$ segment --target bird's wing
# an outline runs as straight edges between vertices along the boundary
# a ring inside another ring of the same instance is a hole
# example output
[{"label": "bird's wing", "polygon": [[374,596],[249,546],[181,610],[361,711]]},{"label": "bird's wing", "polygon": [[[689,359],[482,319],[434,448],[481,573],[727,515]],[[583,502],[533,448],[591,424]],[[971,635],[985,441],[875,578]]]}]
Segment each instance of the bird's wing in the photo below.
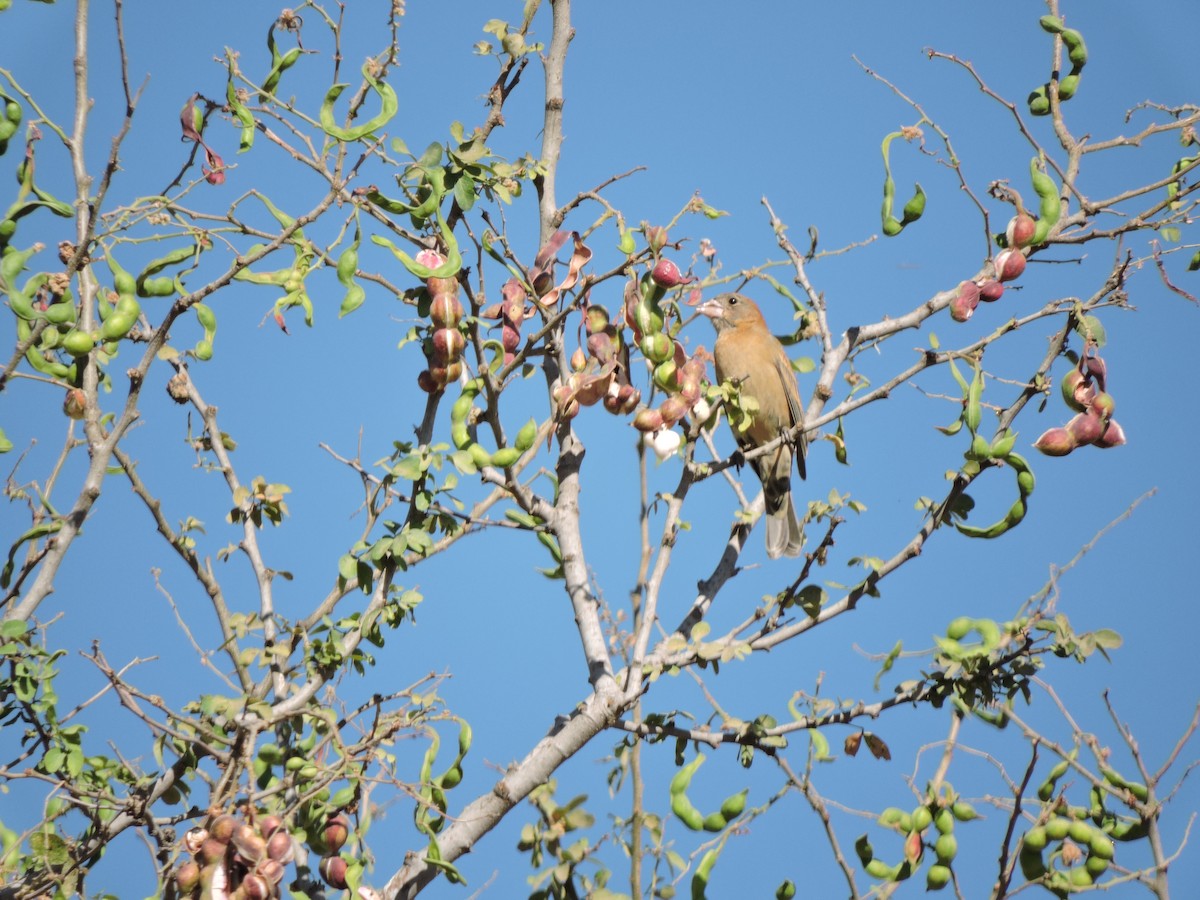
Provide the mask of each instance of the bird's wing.
[{"label": "bird's wing", "polygon": [[[789,417],[791,427],[802,424],[804,419],[798,387],[790,363],[785,353],[780,352],[775,361],[776,371],[782,383],[787,400]],[[797,468],[801,478],[806,479],[806,467],[805,460],[807,445],[807,441],[803,433],[797,440],[797,450],[795,457]]]}]

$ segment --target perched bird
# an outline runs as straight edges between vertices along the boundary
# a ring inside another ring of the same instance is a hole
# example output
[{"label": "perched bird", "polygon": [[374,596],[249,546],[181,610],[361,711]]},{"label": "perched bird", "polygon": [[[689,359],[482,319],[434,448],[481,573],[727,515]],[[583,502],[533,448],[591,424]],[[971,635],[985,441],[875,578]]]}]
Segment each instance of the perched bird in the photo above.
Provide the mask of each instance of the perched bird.
[{"label": "perched bird", "polygon": [[[746,452],[773,440],[803,422],[803,412],[796,379],[783,346],[769,329],[757,305],[745,296],[730,292],[708,300],[698,310],[710,318],[717,332],[714,353],[717,378],[721,381],[730,380],[739,383],[742,397],[755,400],[758,408],[748,429],[734,433],[741,449]],[[766,505],[766,541],[768,557],[797,556],[802,552],[803,537],[791,497],[791,470],[794,457],[801,479],[806,477],[805,459],[806,441],[802,434],[794,445],[785,441],[772,452],[752,460],[751,465],[762,483]]]}]

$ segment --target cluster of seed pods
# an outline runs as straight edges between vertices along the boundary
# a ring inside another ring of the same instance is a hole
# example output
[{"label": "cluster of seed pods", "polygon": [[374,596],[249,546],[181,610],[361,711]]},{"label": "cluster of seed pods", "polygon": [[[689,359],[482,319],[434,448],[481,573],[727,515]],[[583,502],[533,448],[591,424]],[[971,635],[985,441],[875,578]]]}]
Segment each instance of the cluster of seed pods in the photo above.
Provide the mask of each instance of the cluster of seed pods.
[{"label": "cluster of seed pods", "polygon": [[633,424],[640,431],[648,433],[673,427],[699,403],[702,397],[702,383],[706,370],[707,355],[698,353],[688,357],[682,345],[664,329],[665,316],[660,304],[667,290],[688,284],[695,279],[683,275],[676,264],[667,258],[660,258],[650,272],[643,275],[639,281],[627,283],[624,301],[625,322],[632,330],[640,350],[652,367],[652,378],[655,385],[667,394],[663,402],[657,409],[643,408],[636,413]]},{"label": "cluster of seed pods", "polygon": [[964,322],[969,320],[980,303],[997,301],[1004,293],[1004,284],[1016,280],[1024,273],[1027,263],[1025,249],[1044,243],[1061,216],[1061,202],[1058,187],[1052,178],[1043,171],[1044,161],[1041,157],[1034,157],[1029,165],[1031,182],[1039,200],[1039,215],[1036,219],[1018,205],[1018,212],[1009,222],[1004,235],[996,234],[996,240],[1003,248],[992,260],[993,277],[961,283],[950,305],[951,316],[955,321]]},{"label": "cluster of seed pods", "polygon": [[[458,380],[462,372],[461,356],[465,345],[465,339],[458,327],[461,320],[463,311],[458,295],[459,286],[456,278],[431,276],[425,280],[430,299],[429,314],[434,328],[424,348],[429,367],[418,375],[418,385],[427,392],[434,393],[444,389],[447,384]],[[447,261],[438,251],[426,249],[417,254],[416,262],[430,269],[436,269]]]},{"label": "cluster of seed pods", "polygon": [[1112,417],[1115,406],[1113,398],[1106,390],[1107,369],[1103,359],[1088,351],[1062,379],[1061,391],[1065,404],[1078,413],[1063,426],[1051,428],[1038,438],[1034,446],[1044,454],[1052,456],[1064,456],[1081,446],[1090,445],[1106,449],[1126,444],[1126,438],[1122,428]]},{"label": "cluster of seed pods", "polygon": [[280,885],[287,867],[294,857],[294,841],[281,818],[272,815],[241,817],[229,814],[215,816],[208,827],[193,827],[183,836],[183,847],[193,857],[175,869],[175,882],[181,897],[221,900],[269,900],[280,896]]},{"label": "cluster of seed pods", "polygon": [[641,394],[628,380],[628,350],[617,327],[612,323],[609,313],[604,307],[595,304],[586,306],[583,322],[586,338],[583,347],[577,348],[570,360],[571,374],[554,389],[553,395],[561,418],[570,419],[577,415],[581,407],[602,402],[605,409],[614,415],[630,415],[640,402]]}]

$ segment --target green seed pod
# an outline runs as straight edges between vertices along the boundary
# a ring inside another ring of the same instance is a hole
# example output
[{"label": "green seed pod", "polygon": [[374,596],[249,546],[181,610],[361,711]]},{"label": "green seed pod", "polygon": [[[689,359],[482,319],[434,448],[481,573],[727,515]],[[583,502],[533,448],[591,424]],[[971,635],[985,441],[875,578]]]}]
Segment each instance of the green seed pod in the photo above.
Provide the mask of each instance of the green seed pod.
[{"label": "green seed pod", "polygon": [[257,755],[261,760],[269,765],[278,765],[284,762],[284,754],[282,749],[278,744],[268,743],[260,747]]},{"label": "green seed pod", "polygon": [[933,820],[934,825],[939,834],[945,835],[953,832],[955,821],[953,814],[949,808],[943,807],[938,810]]},{"label": "green seed pod", "polygon": [[1067,28],[1061,31],[1063,42],[1068,51],[1068,57],[1070,61],[1077,70],[1082,68],[1088,62],[1088,52],[1083,38],[1080,32],[1074,29]]},{"label": "green seed pod", "polygon": [[61,325],[75,322],[77,313],[74,301],[69,292],[58,301],[48,306],[44,313],[46,320],[52,324]]},{"label": "green seed pod", "polygon": [[466,450],[473,442],[465,421],[452,421],[451,430],[452,441],[458,450]]},{"label": "green seed pod", "polygon": [[[877,820],[880,825],[889,826],[898,826],[901,821],[908,817],[904,811],[896,807],[888,807],[880,815]],[[908,823],[911,825],[911,818]],[[910,829],[901,829],[905,831]]]},{"label": "green seed pod", "polygon": [[694,806],[683,790],[671,795],[671,810],[681,822],[692,831],[703,831],[705,818]]},{"label": "green seed pod", "polygon": [[195,303],[193,309],[199,322],[206,333],[215,332],[217,325],[215,314],[210,307],[202,303]]},{"label": "green seed pod", "polygon": [[145,298],[156,297],[167,297],[175,294],[175,283],[173,278],[165,276],[142,279],[138,285],[137,294]]},{"label": "green seed pod", "polygon": [[73,356],[78,357],[82,357],[88,355],[95,346],[95,342],[91,335],[81,331],[73,330],[64,337],[62,344],[64,349]]},{"label": "green seed pod", "polygon": [[703,763],[706,757],[703,753],[699,753],[692,761],[680,769],[673,777],[669,785],[669,792],[672,796],[685,791],[690,784],[692,778],[698,769]]},{"label": "green seed pod", "polygon": [[934,891],[944,889],[949,883],[952,876],[951,869],[947,866],[940,864],[936,864],[931,866],[927,873],[927,877],[926,882],[928,891]]},{"label": "green seed pod", "polygon": [[213,353],[213,349],[212,342],[207,339],[202,339],[196,343],[192,351],[194,355],[198,360],[204,361],[211,360]]},{"label": "green seed pod", "polygon": [[1059,841],[1067,837],[1071,824],[1071,820],[1060,816],[1052,819],[1045,825],[1046,833],[1049,839]]},{"label": "green seed pod", "polygon": [[103,341],[113,341],[122,339],[128,334],[136,320],[136,317],[114,312],[101,326],[100,336]]},{"label": "green seed pod", "polygon": [[748,789],[745,789],[735,794],[731,795],[724,800],[720,808],[720,813],[728,822],[741,814],[745,808]]},{"label": "green seed pod", "polygon": [[947,629],[947,636],[953,640],[961,640],[971,631],[974,626],[974,621],[971,617],[961,616],[951,621]]},{"label": "green seed pod", "polygon": [[953,804],[951,808],[952,814],[957,821],[966,822],[979,818],[979,815],[972,805],[963,801],[958,801]]},{"label": "green seed pod", "polygon": [[902,210],[902,216],[901,225],[907,225],[918,220],[922,216],[926,206],[926,195],[919,183],[916,183],[914,196],[906,203]]},{"label": "green seed pod", "polygon": [[1047,870],[1040,850],[1035,850],[1026,845],[1019,854],[1019,863],[1024,877],[1031,882],[1043,877]]},{"label": "green seed pod", "polygon": [[705,831],[712,832],[719,832],[723,830],[728,823],[725,817],[718,811],[709,814],[703,817],[702,826]]},{"label": "green seed pod", "polygon": [[490,460],[490,464],[498,468],[508,468],[515,464],[519,459],[521,455],[521,451],[514,447],[499,448],[491,454]]},{"label": "green seed pod", "polygon": [[1112,840],[1100,830],[1094,830],[1090,841],[1088,845],[1090,855],[1107,861],[1112,859],[1114,855],[1114,848]]},{"label": "green seed pod", "polygon": [[1072,73],[1060,79],[1058,88],[1060,100],[1069,100],[1074,96],[1078,88],[1080,77],[1077,73]]},{"label": "green seed pod", "polygon": [[1023,841],[1026,848],[1039,852],[1046,847],[1048,841],[1048,837],[1045,827],[1037,826],[1029,830],[1025,835]]},{"label": "green seed pod", "polygon": [[786,879],[780,884],[775,893],[775,900],[793,900],[796,895],[796,889],[795,885],[790,879]]},{"label": "green seed pod", "polygon": [[471,443],[466,449],[476,467],[481,469],[492,464],[492,456],[481,444],[475,443]]},{"label": "green seed pod", "polygon": [[939,862],[946,865],[952,862],[957,853],[957,838],[952,834],[946,833],[939,836],[934,847],[935,853]]},{"label": "green seed pod", "polygon": [[900,864],[893,865],[889,865],[880,859],[873,859],[864,865],[865,871],[874,878],[886,881],[895,881],[900,871]]},{"label": "green seed pod", "polygon": [[537,435],[537,423],[535,419],[531,418],[518,432],[514,441],[514,445],[519,451],[524,452],[532,448]]},{"label": "green seed pod", "polygon": [[1061,19],[1055,16],[1049,15],[1044,15],[1039,20],[1039,25],[1047,32],[1053,34],[1060,34],[1065,29]]},{"label": "green seed pod", "polygon": [[1106,872],[1110,864],[1109,860],[1095,856],[1089,855],[1085,861],[1085,868],[1088,873],[1093,879],[1098,878]]},{"label": "green seed pod", "polygon": [[691,890],[692,900],[705,900],[708,881],[713,867],[719,854],[718,849],[711,849],[703,856],[691,883]]},{"label": "green seed pod", "polygon": [[925,830],[934,820],[934,815],[927,806],[923,805],[915,808],[910,815],[910,827],[906,830],[912,832],[920,832]]},{"label": "green seed pod", "polygon": [[116,314],[131,316],[135,318],[141,314],[141,308],[140,304],[133,295],[120,295],[114,309]]},{"label": "green seed pod", "polygon": [[1043,85],[1031,92],[1027,98],[1027,103],[1030,113],[1035,116],[1044,116],[1050,114],[1050,103],[1047,86]]},{"label": "green seed pod", "polygon": [[1069,823],[1069,834],[1072,840],[1084,846],[1089,846],[1094,833],[1092,827],[1085,821],[1076,820]]}]

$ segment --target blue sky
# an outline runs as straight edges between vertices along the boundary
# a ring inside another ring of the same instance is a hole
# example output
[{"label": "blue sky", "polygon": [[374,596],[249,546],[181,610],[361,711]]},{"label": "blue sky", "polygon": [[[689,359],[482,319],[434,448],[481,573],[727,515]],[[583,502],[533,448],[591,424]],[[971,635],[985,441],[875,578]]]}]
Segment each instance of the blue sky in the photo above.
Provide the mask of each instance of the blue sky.
[{"label": "blue sky", "polygon": [[[675,259],[686,264],[702,236],[713,240],[724,274],[780,257],[760,201],[765,195],[800,245],[810,224],[827,250],[866,241],[879,233],[880,139],[919,116],[853,59],[890,79],[949,133],[977,197],[999,178],[1027,191],[1030,150],[1006,110],[986,98],[960,66],[926,57],[927,46],[969,60],[994,91],[1019,102],[1048,76],[1050,40],[1036,25],[1046,6],[1028,1],[990,10],[973,4],[792,3],[578,3],[568,64],[560,202],[638,165],[647,169],[604,192],[630,222],[666,223],[697,190],[727,218],[686,218],[671,235],[689,241]],[[827,696],[871,698],[876,665],[862,655],[925,646],[958,613],[1005,619],[1083,545],[1147,491],[1158,491],[1061,580],[1060,608],[1079,629],[1114,627],[1127,641],[1112,662],[1056,663],[1047,672],[1084,727],[1114,738],[1099,695],[1104,689],[1154,765],[1165,759],[1200,695],[1193,671],[1196,589],[1187,561],[1197,553],[1199,479],[1191,454],[1199,435],[1190,407],[1197,309],[1164,289],[1151,263],[1131,272],[1130,311],[1106,311],[1110,386],[1129,445],[1049,460],[1029,449],[1038,432],[1067,418],[1058,398],[1021,418],[1019,444],[1040,478],[1026,523],[997,542],[972,542],[944,532],[874,600],[813,636],[707,681],[735,716],[786,715],[786,700],[824,675]],[[271,565],[296,575],[279,593],[282,612],[297,616],[325,592],[359,527],[357,478],[317,446],[373,461],[410,436],[423,408],[414,348],[395,349],[416,316],[378,292],[353,316],[337,321],[339,290],[331,277],[310,331],[293,318],[290,337],[261,322],[275,298],[265,288],[236,287],[213,301],[221,324],[214,362],[195,368],[197,383],[236,440],[239,475],[290,484],[290,521],[261,535]],[[535,573],[545,554],[516,535],[488,536],[449,558],[421,566],[409,583],[426,594],[415,626],[392,635],[371,677],[393,689],[431,671],[453,671],[442,695],[477,731],[461,799],[472,796],[582,697],[587,684],[569,608],[558,586]],[[175,701],[216,688],[181,641],[150,569],[204,633],[202,596],[177,560],[162,552],[145,509],[117,482],[111,483],[40,618],[61,614],[51,636],[63,646],[85,648],[97,638],[113,663],[157,655],[133,675]],[[847,491],[870,510],[844,527],[824,580],[850,582],[849,557],[894,554],[921,524],[916,498],[939,495],[966,446],[933,430],[956,416],[955,406],[908,386],[846,420],[850,466],[837,465],[829,442],[814,443],[803,499]],[[266,71],[263,35],[275,7],[211,1],[200,10],[167,3],[126,5],[131,79],[147,84],[110,204],[155,192],[171,180],[188,151],[178,140],[178,110],[192,92],[223,96],[222,48],[237,47],[247,72]],[[896,141],[891,162],[901,195],[918,179],[930,196],[926,216],[903,235],[814,263],[809,274],[828,300],[833,332],[907,310],[975,273],[983,261],[980,219],[949,169]],[[1200,10],[1191,0],[1171,0],[1137,13],[1119,2],[1063,3],[1068,23],[1085,34],[1092,57],[1067,122],[1096,141],[1136,131],[1150,114],[1123,115],[1138,102],[1197,103],[1200,83],[1177,37],[1196,32]],[[400,39],[399,114],[388,130],[416,149],[446,137],[450,121],[480,122],[495,63],[470,54],[488,18],[519,18],[519,3],[409,1]],[[599,587],[619,609],[636,577],[634,432],[595,408],[575,421],[589,452],[584,474],[583,525]],[[807,881],[814,898],[844,893],[811,813],[794,794],[729,844],[713,875],[712,896],[765,895],[784,877]],[[1112,247],[1042,253],[1012,291],[962,326],[941,315],[861,362],[866,377],[881,380],[909,363],[935,332],[944,346],[964,344],[1055,297],[1090,295],[1113,260]],[[186,414],[154,387],[128,445],[144,478],[162,494],[171,522],[191,514],[207,523],[206,553],[236,541],[220,479],[198,469],[185,440]],[[0,61],[62,121],[70,110],[70,4],[18,3],[0,19],[8,40]],[[914,712],[874,725],[894,749],[892,763],[843,758],[820,773],[819,788],[855,810],[914,804],[905,785],[916,750],[945,736],[945,716]],[[308,208],[320,187],[260,140],[252,154],[236,157],[236,131],[217,122],[209,138],[235,169],[196,200],[218,210],[253,185],[293,212]],[[670,584],[667,623],[683,612],[723,543],[737,502],[716,478],[693,490]],[[4,393],[0,423],[19,449],[36,440],[21,477],[43,477],[65,432],[58,399],[47,386],[16,383]],[[1089,159],[1080,183],[1094,197],[1166,176],[1181,150],[1171,137]],[[95,3],[90,159],[103,161],[120,107],[108,10]],[[518,810],[462,864],[473,888],[497,876],[486,896],[517,896],[529,865],[511,849],[531,811]],[[743,562],[753,565],[722,593],[714,627],[734,621],[788,580],[754,536]],[[532,64],[505,111],[507,124],[490,143],[497,153],[538,152],[542,72]],[[727,752],[712,754],[694,793],[703,807],[744,783],[764,803],[777,773],[761,760],[747,775]],[[560,771],[560,798],[586,791],[600,814],[607,810],[601,760],[620,737],[603,737]],[[1018,380],[1034,368],[1051,329],[1043,325],[988,356],[989,369]],[[348,12],[347,71],[380,45],[381,5],[356,2]],[[328,84],[325,59],[304,58],[284,83],[314,112]],[[1003,791],[990,766],[963,755],[949,779],[975,799]],[[88,697],[100,685],[96,671],[73,654],[64,659],[63,705]],[[536,251],[536,211],[531,192],[506,212],[517,252]],[[989,879],[994,843],[964,826],[961,873]],[[684,677],[649,700],[647,710],[706,709],[690,678]],[[1024,761],[1010,736],[975,727],[962,740],[1019,768]],[[130,896],[148,889],[113,862],[102,863],[90,888]],[[404,809],[379,823],[377,848],[418,846]],[[1006,510],[1012,486],[1001,476],[973,491],[988,522]],[[790,305],[761,282],[749,289],[778,331],[790,330]],[[648,800],[665,809],[670,750],[650,751]],[[39,182],[64,197],[61,148],[39,147]],[[1191,786],[1175,799],[1166,834],[1177,841],[1198,797]],[[217,573],[251,602],[249,570],[236,556]],[[97,738],[126,733],[131,724],[113,704],[94,725]],[[1200,880],[1198,857],[1187,851],[1170,872],[1179,889]],[[919,380],[923,392],[954,395],[950,374],[939,368]],[[616,260],[614,229],[594,236],[598,270]],[[654,490],[671,490],[679,473],[677,461],[651,467]],[[381,248],[363,249],[363,268],[402,274]],[[840,836],[847,849],[869,820],[841,813]],[[1042,701],[1031,716],[1062,739],[1063,721]],[[22,509],[0,507],[0,534],[20,533]],[[711,329],[699,321],[685,331],[691,346],[712,344]],[[1197,294],[1181,253],[1169,259],[1173,276]],[[79,457],[63,469],[62,502],[84,466]],[[566,227],[587,228],[600,212],[586,203]],[[0,800],[0,820],[20,818],[18,794]],[[1026,118],[1035,137],[1052,145],[1049,122]],[[937,762],[928,750],[914,776],[919,787]],[[1125,249],[1144,261],[1149,238],[1135,235]],[[672,822],[681,853],[696,844]],[[463,896],[440,881],[427,896]],[[989,199],[995,229],[1009,213]],[[593,299],[615,309],[620,289]],[[544,11],[534,37],[549,37]],[[998,812],[975,832],[992,833]]]}]

